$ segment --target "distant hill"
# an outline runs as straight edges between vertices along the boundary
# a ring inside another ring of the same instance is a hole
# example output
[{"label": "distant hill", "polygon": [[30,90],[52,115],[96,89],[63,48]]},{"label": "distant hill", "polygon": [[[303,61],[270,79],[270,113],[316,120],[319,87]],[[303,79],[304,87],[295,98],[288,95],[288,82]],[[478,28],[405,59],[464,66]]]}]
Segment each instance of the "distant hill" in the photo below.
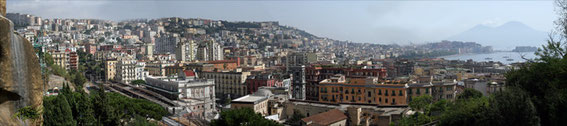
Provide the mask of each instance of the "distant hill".
[{"label": "distant hill", "polygon": [[492,46],[498,50],[511,50],[518,46],[533,46],[540,47],[540,45],[545,44],[547,37],[548,33],[536,30],[520,22],[509,22],[497,27],[493,27],[482,25],[478,25],[468,30],[448,38],[448,40],[467,41],[476,42],[486,46]]}]

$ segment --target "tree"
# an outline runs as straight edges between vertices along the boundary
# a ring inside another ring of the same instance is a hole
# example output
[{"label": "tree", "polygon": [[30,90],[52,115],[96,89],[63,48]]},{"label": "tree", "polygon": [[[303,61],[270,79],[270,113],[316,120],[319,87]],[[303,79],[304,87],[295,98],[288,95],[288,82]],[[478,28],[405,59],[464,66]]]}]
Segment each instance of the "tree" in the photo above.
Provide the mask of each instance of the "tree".
[{"label": "tree", "polygon": [[80,72],[75,72],[74,75],[73,79],[73,83],[74,83],[76,88],[77,86],[79,90],[82,86],[83,88],[84,83],[88,82],[87,81],[86,77]]},{"label": "tree", "polygon": [[539,57],[536,59],[531,61],[519,69],[513,70],[506,75],[507,80],[506,80],[509,87],[516,87],[526,92],[530,97],[540,119],[541,125],[564,125],[564,119],[567,119],[567,49],[565,46],[565,41],[567,38],[567,0],[557,0],[556,2],[559,18],[556,22],[558,32],[551,33],[547,42],[547,45],[541,47],[535,54]]},{"label": "tree", "polygon": [[457,99],[463,99],[478,98],[482,97],[484,95],[481,92],[471,88],[466,88],[461,94],[457,95]]},{"label": "tree", "polygon": [[294,108],[294,112],[292,116],[289,120],[288,123],[292,124],[293,125],[300,125],[301,123],[301,119],[306,117],[304,116],[306,115],[301,114],[301,112],[299,110],[295,109]]},{"label": "tree", "polygon": [[436,102],[432,104],[428,110],[429,110],[429,115],[432,116],[438,116],[444,112],[446,111],[450,104],[449,104],[450,102],[444,99],[441,100]]},{"label": "tree", "polygon": [[432,118],[422,113],[416,113],[414,114],[409,116],[401,119],[397,122],[396,123],[392,123],[391,125],[402,126],[412,126],[423,125],[431,122],[432,120]]},{"label": "tree", "polygon": [[491,117],[487,115],[486,116],[488,103],[488,98],[484,97],[476,98],[472,97],[472,98],[458,100],[452,103],[447,109],[441,116],[439,120],[439,125],[444,126],[451,126],[458,125],[462,126],[473,125],[487,125],[484,120]]},{"label": "tree", "polygon": [[432,96],[428,95],[423,95],[421,96],[416,97],[409,103],[409,107],[413,109],[413,110],[420,111],[424,111],[427,107],[433,103],[433,99]]},{"label": "tree", "polygon": [[112,126],[119,125],[119,118],[117,117],[117,113],[115,113],[115,109],[107,103],[109,103],[109,101],[107,98],[106,93],[104,93],[104,89],[101,88],[99,91],[92,93],[97,93],[94,96],[93,100],[98,102],[94,102],[94,110],[98,124],[99,125],[108,125]]},{"label": "tree", "polygon": [[44,53],[45,63],[46,61],[47,66],[51,66],[55,63],[54,62],[52,55],[49,53]]},{"label": "tree", "polygon": [[75,98],[77,102],[77,106],[75,110],[73,110],[76,115],[75,120],[77,121],[77,125],[86,126],[84,125],[89,126],[94,125],[96,124],[96,120],[92,102],[85,92],[81,90],[78,91],[80,92],[74,92],[73,95]]},{"label": "tree", "polygon": [[238,126],[242,125],[261,126],[283,126],[283,125],[271,120],[266,119],[261,115],[259,113],[255,113],[252,109],[248,108],[242,108],[238,109],[233,109],[226,111],[221,112],[220,117],[220,118],[211,122],[211,126]]},{"label": "tree", "polygon": [[44,122],[43,124],[47,126],[73,126],[77,124],[73,118],[73,116],[72,111],[65,96],[61,95],[57,95],[59,96],[52,96],[44,98],[44,105],[45,113],[43,114]]},{"label": "tree", "polygon": [[529,95],[524,91],[513,87],[508,87],[505,91],[497,92],[490,98],[489,102],[490,104],[488,108],[489,112],[485,113],[491,118],[487,118],[487,122],[490,122],[491,125],[504,125],[527,126],[534,126],[540,124],[539,119],[537,115],[536,109],[533,104],[531,100]]},{"label": "tree", "polygon": [[142,85],[147,83],[143,80],[134,80],[130,82],[132,83],[130,84],[138,85]]},{"label": "tree", "polygon": [[135,116],[134,120],[129,123],[128,125],[131,126],[158,126],[158,124],[153,122],[150,122],[143,117],[139,115],[135,115]]}]

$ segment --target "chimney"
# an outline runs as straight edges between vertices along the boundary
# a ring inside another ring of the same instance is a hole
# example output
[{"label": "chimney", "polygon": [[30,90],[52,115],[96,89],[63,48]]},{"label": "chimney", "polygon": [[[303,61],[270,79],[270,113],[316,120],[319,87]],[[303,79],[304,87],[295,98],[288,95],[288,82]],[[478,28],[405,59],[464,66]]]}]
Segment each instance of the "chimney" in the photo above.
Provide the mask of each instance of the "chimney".
[{"label": "chimney", "polygon": [[0,0],[0,14],[5,17],[6,15],[6,0]]}]

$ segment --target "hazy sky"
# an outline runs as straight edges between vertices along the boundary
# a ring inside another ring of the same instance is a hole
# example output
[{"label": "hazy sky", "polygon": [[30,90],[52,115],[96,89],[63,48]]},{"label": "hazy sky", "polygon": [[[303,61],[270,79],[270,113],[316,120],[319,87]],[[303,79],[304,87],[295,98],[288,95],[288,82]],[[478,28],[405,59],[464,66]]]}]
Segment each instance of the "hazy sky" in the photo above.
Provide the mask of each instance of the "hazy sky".
[{"label": "hazy sky", "polygon": [[222,1],[203,1],[163,0],[159,1],[149,0],[7,0],[7,6],[8,12],[28,13],[46,18],[93,18],[114,20],[118,21],[123,19],[168,17],[174,16],[188,18],[203,18],[236,21],[278,21],[282,24],[299,28],[318,36],[341,40],[347,40],[358,42],[380,43],[384,44],[397,43],[401,44],[430,42],[442,40],[480,24],[495,26],[511,21],[519,21],[537,30],[548,32],[554,28],[553,21],[557,18],[554,8],[554,4],[552,0],[526,1],[502,1],[478,0],[447,1],[443,0],[435,1],[422,0],[378,1],[367,0],[359,1],[322,0],[302,1],[275,1],[258,0],[238,1],[234,0]]}]

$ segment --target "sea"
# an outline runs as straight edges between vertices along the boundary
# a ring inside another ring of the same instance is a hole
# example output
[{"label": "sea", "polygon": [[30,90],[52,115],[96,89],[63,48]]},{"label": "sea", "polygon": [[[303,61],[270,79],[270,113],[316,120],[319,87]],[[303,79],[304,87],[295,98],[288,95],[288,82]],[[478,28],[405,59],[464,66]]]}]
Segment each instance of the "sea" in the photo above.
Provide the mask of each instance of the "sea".
[{"label": "sea", "polygon": [[469,54],[460,54],[454,55],[437,57],[439,58],[443,58],[447,60],[461,60],[465,61],[469,59],[473,59],[472,60],[477,62],[488,61],[498,61],[504,64],[507,64],[521,62],[525,62],[526,60],[522,58],[522,56],[527,59],[535,59],[536,57],[535,52],[494,52],[492,53]]}]

